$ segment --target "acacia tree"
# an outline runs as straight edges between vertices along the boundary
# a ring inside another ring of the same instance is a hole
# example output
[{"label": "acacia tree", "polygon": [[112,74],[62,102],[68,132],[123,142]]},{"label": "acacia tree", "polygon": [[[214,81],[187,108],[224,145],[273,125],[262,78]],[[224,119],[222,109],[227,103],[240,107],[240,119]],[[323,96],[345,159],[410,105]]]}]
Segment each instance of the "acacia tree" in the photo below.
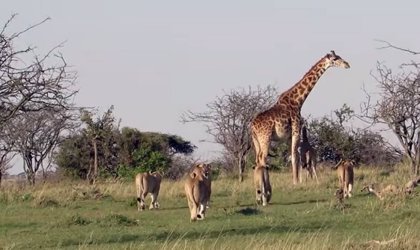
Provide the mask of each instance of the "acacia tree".
[{"label": "acacia tree", "polygon": [[[405,155],[410,161],[413,173],[419,175],[420,159],[420,66],[417,62],[402,63],[398,71],[394,71],[382,63],[378,62],[375,72],[372,75],[376,82],[379,89],[379,98],[375,103],[371,103],[371,96],[367,93],[367,101],[362,105],[363,117],[369,122],[373,124],[385,124],[394,133],[403,149]],[[387,45],[383,48],[391,48],[403,51],[415,55],[420,54],[420,52],[417,52],[395,46],[387,42],[383,42]]]},{"label": "acacia tree", "polygon": [[216,100],[206,105],[208,110],[204,112],[195,112],[189,111],[183,114],[181,118],[182,122],[201,122],[206,124],[207,133],[213,136],[215,142],[223,146],[228,155],[232,157],[238,168],[239,174],[239,181],[243,181],[243,175],[248,153],[251,148],[250,128],[249,127],[251,121],[256,114],[268,108],[275,100],[277,92],[273,86],[269,86],[262,88],[258,86],[255,90],[252,88],[233,90],[220,97],[216,97]]}]

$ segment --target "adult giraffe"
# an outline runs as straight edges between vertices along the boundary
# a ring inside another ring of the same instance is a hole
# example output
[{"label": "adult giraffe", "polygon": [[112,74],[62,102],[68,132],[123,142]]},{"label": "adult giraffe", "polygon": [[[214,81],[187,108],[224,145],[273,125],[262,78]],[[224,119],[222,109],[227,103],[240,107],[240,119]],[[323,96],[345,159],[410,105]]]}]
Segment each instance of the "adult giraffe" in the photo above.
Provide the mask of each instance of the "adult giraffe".
[{"label": "adult giraffe", "polygon": [[280,95],[276,103],[271,108],[258,114],[251,123],[251,131],[255,152],[257,166],[266,166],[266,158],[268,154],[269,146],[274,133],[278,138],[285,139],[289,141],[291,136],[292,173],[293,177],[293,184],[297,184],[299,177],[299,170],[298,147],[300,139],[301,119],[300,111],[303,104],[309,94],[321,76],[328,68],[332,67],[349,68],[349,63],[344,60],[333,51],[323,57],[304,75],[302,79],[289,89]]}]

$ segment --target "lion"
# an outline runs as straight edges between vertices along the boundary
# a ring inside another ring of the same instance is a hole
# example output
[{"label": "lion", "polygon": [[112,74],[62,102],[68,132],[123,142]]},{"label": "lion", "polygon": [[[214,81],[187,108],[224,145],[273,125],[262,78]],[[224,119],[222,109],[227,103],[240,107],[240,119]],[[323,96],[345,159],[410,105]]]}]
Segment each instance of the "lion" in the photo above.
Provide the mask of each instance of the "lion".
[{"label": "lion", "polygon": [[340,188],[343,190],[344,194],[344,198],[352,197],[352,192],[354,180],[354,175],[353,166],[355,165],[355,161],[353,160],[340,160],[334,168],[337,170],[339,181]]},{"label": "lion", "polygon": [[394,196],[400,194],[402,190],[402,189],[392,184],[387,185],[387,186],[379,191],[378,191],[375,189],[374,184],[371,184],[364,186],[361,191],[363,191],[362,192],[366,190],[369,193],[371,193],[378,197],[381,201],[382,200],[386,197],[388,197],[394,195]]},{"label": "lion", "polygon": [[158,172],[148,172],[142,173],[137,174],[135,178],[135,182],[137,193],[137,201],[138,211],[141,211],[145,209],[145,199],[148,193],[152,194],[151,195],[151,201],[149,209],[156,209],[160,207],[160,206],[157,200],[159,193],[161,183],[162,175]]},{"label": "lion", "polygon": [[[209,198],[206,205],[206,208],[209,208],[210,206],[211,188],[211,174],[208,174],[208,178],[206,178],[203,180],[206,186],[207,195]],[[204,169],[205,172],[210,173],[211,173],[212,169],[210,164],[201,163],[199,166]],[[196,172],[196,174],[200,174],[201,173],[201,169],[199,168],[193,167],[192,172]]]},{"label": "lion", "polygon": [[270,202],[272,193],[272,189],[270,183],[269,177],[268,168],[263,166],[256,166],[258,167],[254,167],[254,182],[256,190],[256,201],[258,205],[261,204],[265,206]]},{"label": "lion", "polygon": [[185,188],[186,196],[190,212],[191,217],[190,218],[191,221],[202,220],[205,218],[206,209],[209,203],[211,192],[211,166],[208,164],[199,164],[195,165],[190,173],[186,178],[185,184]]}]

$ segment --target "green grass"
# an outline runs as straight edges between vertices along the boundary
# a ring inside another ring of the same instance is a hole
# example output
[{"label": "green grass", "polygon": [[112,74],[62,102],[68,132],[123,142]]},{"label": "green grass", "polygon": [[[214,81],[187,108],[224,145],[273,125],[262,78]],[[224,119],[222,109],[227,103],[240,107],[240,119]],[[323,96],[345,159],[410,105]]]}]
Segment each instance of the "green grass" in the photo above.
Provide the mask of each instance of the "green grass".
[{"label": "green grass", "polygon": [[104,182],[92,187],[80,182],[49,183],[32,187],[7,183],[0,189],[0,249],[144,249],[148,248],[159,249],[420,249],[420,187],[410,196],[394,196],[381,201],[374,197],[360,192],[361,187],[368,183],[390,184],[403,185],[410,178],[403,166],[397,171],[386,171],[374,169],[356,169],[356,184],[354,190],[354,197],[345,201],[344,205],[338,204],[333,194],[337,184],[335,173],[328,170],[320,171],[320,185],[315,184],[313,180],[295,186],[291,185],[291,173],[271,173],[273,196],[271,204],[264,208],[256,206],[251,176],[247,176],[243,183],[238,183],[235,178],[221,177],[212,183],[213,188],[211,206],[204,221],[190,222],[186,199],[183,193],[183,182],[163,182],[159,198],[161,210],[138,212],[136,207],[134,183]]}]

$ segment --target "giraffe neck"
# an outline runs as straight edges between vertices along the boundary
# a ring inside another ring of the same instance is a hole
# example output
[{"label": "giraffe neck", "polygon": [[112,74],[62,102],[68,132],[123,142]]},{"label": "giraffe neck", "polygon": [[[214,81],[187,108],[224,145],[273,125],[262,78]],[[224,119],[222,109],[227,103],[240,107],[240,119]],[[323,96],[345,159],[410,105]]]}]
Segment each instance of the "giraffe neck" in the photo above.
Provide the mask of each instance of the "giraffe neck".
[{"label": "giraffe neck", "polygon": [[314,65],[311,68],[303,77],[303,78],[288,90],[280,96],[277,102],[278,105],[285,99],[292,101],[294,105],[300,109],[311,91],[324,72],[328,69],[328,67],[325,61],[325,57],[323,57]]}]

